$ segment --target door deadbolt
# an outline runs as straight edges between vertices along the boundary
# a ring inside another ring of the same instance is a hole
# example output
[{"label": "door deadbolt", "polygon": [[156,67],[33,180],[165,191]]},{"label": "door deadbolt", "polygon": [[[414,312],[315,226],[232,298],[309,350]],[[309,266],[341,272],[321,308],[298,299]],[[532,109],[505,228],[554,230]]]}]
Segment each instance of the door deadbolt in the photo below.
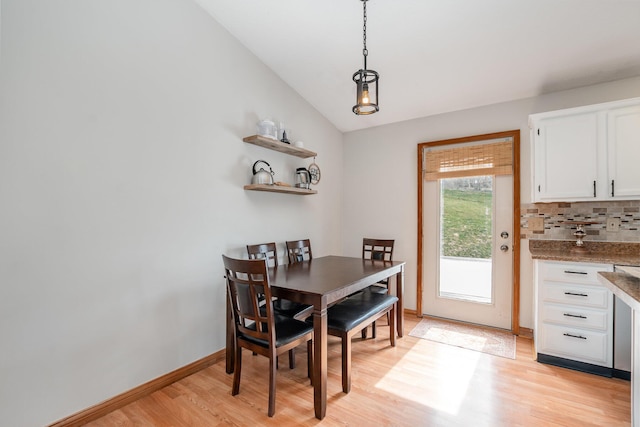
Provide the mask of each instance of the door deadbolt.
[{"label": "door deadbolt", "polygon": [[503,239],[507,239],[509,237],[509,233],[507,231],[503,231],[500,235]]}]

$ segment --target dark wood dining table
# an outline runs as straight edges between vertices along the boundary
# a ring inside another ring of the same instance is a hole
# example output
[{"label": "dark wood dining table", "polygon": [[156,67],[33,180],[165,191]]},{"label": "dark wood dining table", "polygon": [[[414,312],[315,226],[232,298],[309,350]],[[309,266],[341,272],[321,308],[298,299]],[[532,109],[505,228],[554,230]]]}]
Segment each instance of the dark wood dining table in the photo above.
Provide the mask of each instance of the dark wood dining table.
[{"label": "dark wood dining table", "polygon": [[[313,374],[314,382],[314,408],[316,418],[322,419],[326,416],[327,397],[327,309],[330,305],[379,281],[396,275],[395,293],[398,298],[396,309],[398,337],[403,337],[403,299],[405,262],[399,261],[366,260],[359,258],[336,256],[326,256],[298,263],[280,266],[270,269],[270,284],[273,296],[307,304],[313,306],[314,342]],[[233,335],[233,326],[228,306],[227,315],[226,373],[232,373],[234,352]],[[394,281],[389,281],[390,286]]]}]

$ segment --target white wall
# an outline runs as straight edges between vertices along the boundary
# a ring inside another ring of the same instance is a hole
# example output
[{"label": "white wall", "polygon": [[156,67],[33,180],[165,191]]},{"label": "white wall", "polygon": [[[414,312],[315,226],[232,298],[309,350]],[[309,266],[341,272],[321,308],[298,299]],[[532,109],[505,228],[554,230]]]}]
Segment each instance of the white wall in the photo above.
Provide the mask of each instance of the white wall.
[{"label": "white wall", "polygon": [[[243,256],[245,243],[277,241],[311,237],[316,256],[343,252],[359,257],[363,235],[397,238],[396,258],[407,260],[407,308],[415,308],[416,198],[416,143],[516,128],[522,129],[523,202],[529,201],[527,114],[640,95],[640,78],[416,120],[348,134],[344,136],[271,72],[193,2],[182,0],[91,1],[83,0],[1,0],[0,20],[0,424],[27,427],[48,424],[224,348],[224,286],[220,254]],[[240,142],[242,137],[254,133],[256,121],[265,116],[281,119],[294,128],[294,136],[319,153],[318,161],[323,173],[318,195],[301,197],[241,191],[255,159],[271,161],[278,180],[290,181],[293,169],[311,163]],[[522,326],[532,325],[530,263],[523,252]]]},{"label": "white wall", "polygon": [[[531,203],[530,152],[528,121],[529,114],[640,96],[640,77],[613,82],[545,95],[537,97],[444,114],[348,133],[344,137],[344,177],[346,185],[344,193],[343,241],[344,255],[359,256],[361,249],[361,237],[396,238],[395,259],[407,261],[405,276],[406,308],[416,309],[417,225],[417,143],[517,129],[521,130],[521,191],[522,203]],[[533,298],[532,265],[527,241],[523,241],[521,257],[521,303],[520,326],[533,328]],[[568,159],[567,166],[572,168],[572,164]],[[383,104],[380,114],[385,114]]]},{"label": "white wall", "polygon": [[[224,286],[221,254],[244,256],[244,244],[268,241],[278,242],[309,237],[317,256],[341,252],[343,162],[342,134],[236,41],[194,2],[182,0],[51,1],[3,0],[1,14],[0,141],[0,425],[35,426],[53,422],[224,348]],[[243,191],[242,186],[250,182],[250,167],[256,159],[271,161],[277,180],[292,182],[294,169],[311,162],[243,143],[242,137],[253,134],[258,119],[267,116],[284,120],[307,147],[319,153],[317,161],[323,173],[318,195],[304,197]]]}]

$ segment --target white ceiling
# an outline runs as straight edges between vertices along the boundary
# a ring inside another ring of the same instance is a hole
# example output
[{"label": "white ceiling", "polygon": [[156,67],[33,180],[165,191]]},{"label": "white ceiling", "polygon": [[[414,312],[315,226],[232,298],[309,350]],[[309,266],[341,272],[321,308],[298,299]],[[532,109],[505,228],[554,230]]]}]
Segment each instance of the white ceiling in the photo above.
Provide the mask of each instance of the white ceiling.
[{"label": "white ceiling", "polygon": [[369,0],[367,29],[368,67],[380,73],[380,112],[369,116],[355,116],[351,109],[355,102],[355,85],[350,77],[362,66],[362,1],[356,0],[195,0],[244,45],[342,131],[349,131],[457,110],[539,95],[545,93],[640,75],[640,0]]}]

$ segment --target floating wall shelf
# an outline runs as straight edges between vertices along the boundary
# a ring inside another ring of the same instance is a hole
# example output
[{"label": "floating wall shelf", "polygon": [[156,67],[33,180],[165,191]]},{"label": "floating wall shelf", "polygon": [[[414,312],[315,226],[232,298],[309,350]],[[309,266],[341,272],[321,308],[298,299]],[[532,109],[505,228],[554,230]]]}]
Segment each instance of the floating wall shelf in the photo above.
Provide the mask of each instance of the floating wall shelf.
[{"label": "floating wall shelf", "polygon": [[252,144],[301,158],[317,157],[317,153],[303,148],[301,148],[272,139],[257,135],[253,135],[248,137],[242,138],[244,142]]},{"label": "floating wall shelf", "polygon": [[274,185],[256,184],[250,184],[244,186],[244,190],[251,191],[256,191],[273,192],[291,194],[302,195],[306,195],[317,194],[317,190],[301,189],[303,188],[291,187]]}]

